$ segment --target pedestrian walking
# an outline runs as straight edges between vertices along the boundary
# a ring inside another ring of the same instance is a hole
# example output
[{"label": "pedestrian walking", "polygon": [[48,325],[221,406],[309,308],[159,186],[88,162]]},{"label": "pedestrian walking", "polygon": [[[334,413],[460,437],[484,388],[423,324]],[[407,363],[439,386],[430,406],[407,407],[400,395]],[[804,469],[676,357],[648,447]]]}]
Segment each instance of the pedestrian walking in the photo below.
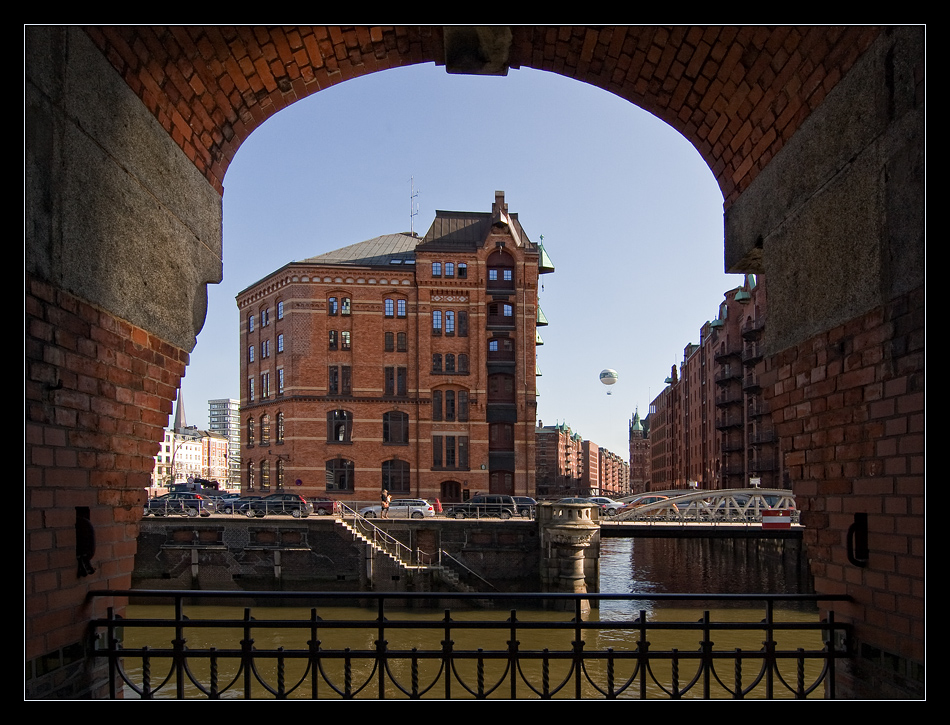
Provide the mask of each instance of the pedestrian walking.
[{"label": "pedestrian walking", "polygon": [[388,512],[390,507],[391,497],[387,489],[383,489],[381,496],[381,518],[388,518]]}]

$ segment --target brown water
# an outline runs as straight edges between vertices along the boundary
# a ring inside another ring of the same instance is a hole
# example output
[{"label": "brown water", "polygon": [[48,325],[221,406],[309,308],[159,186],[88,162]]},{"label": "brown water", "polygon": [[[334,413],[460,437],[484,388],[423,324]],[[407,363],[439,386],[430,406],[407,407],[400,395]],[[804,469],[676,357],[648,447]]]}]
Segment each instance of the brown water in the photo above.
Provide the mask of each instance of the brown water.
[{"label": "brown water", "polygon": [[[710,584],[725,571],[734,572],[720,591],[776,591],[762,586],[777,587],[779,593],[799,590],[801,583],[781,577],[782,562],[751,565],[724,561],[722,553],[703,556],[682,550],[682,542],[665,543],[658,540],[606,539],[602,542],[601,592],[633,592],[710,591]],[[638,632],[631,624],[642,609],[651,622],[697,622],[704,610],[648,601],[616,602],[602,600],[590,619],[624,625],[614,629],[584,631],[584,652],[631,652],[637,649]],[[317,614],[324,620],[366,621],[367,626],[342,630],[320,628],[318,635],[321,650],[374,650],[379,633],[375,624],[376,610],[320,606]],[[445,611],[387,611],[388,622],[432,623],[431,628],[401,629],[388,627],[384,635],[389,651],[440,651],[445,633],[439,620]],[[306,650],[309,633],[310,608],[254,607],[254,619],[300,620],[301,629],[256,631],[253,635],[256,649]],[[506,652],[510,635],[507,624],[496,630],[464,629],[465,622],[506,620],[509,612],[452,611],[455,651],[481,648],[487,652]],[[571,652],[574,629],[517,629],[518,651]],[[185,635],[188,648],[240,649],[243,630],[187,628]],[[702,631],[652,631],[649,636],[651,651],[676,649],[691,653],[699,651]],[[757,652],[762,646],[763,633],[737,630],[717,630],[712,637],[717,651],[740,649]],[[126,630],[125,647],[166,647],[175,634],[169,629]],[[759,622],[763,617],[763,608],[733,607],[709,611],[713,622]],[[485,689],[500,683],[492,697],[510,697],[510,682],[504,677],[505,660],[484,663]],[[184,610],[190,619],[243,618],[243,608],[195,605]],[[780,648],[821,649],[818,633],[778,633],[775,638]],[[378,687],[371,663],[354,664],[353,686],[370,681],[360,697],[377,697]],[[569,615],[518,610],[518,620],[523,623],[568,622]],[[778,610],[777,622],[816,622],[818,612],[799,609]],[[437,680],[440,659],[418,662],[420,689]],[[391,663],[391,677],[409,688],[411,663],[408,656]],[[170,616],[171,607],[130,606],[127,615],[134,618]],[[288,660],[284,677],[288,688],[305,676],[305,660]],[[339,688],[343,686],[342,661],[323,660],[324,675]],[[475,660],[457,662],[459,677],[474,688],[477,681]],[[550,686],[560,684],[568,674],[568,661],[550,662]],[[542,663],[528,660],[522,666],[525,678],[540,688]],[[275,661],[261,660],[259,675],[274,687],[278,676]],[[606,681],[604,662],[588,662],[588,676],[603,688]],[[223,660],[219,677],[221,687],[232,679],[238,671],[237,660]],[[151,669],[154,687],[170,669],[170,659],[152,661]],[[621,684],[632,672],[633,662],[616,664],[615,680]],[[653,666],[657,678],[669,686],[670,664],[661,662]],[[207,682],[207,664],[196,661],[193,671],[200,681]],[[724,681],[733,685],[732,660],[722,662]],[[690,680],[698,665],[683,662],[680,677]],[[310,697],[310,676],[291,697]],[[324,681],[319,682],[319,697],[339,697]],[[453,682],[452,698],[472,697],[457,682]],[[669,697],[652,681],[647,689],[649,697]],[[440,681],[425,697],[442,698],[446,693]],[[790,662],[780,668],[787,680],[794,680],[794,663]],[[263,685],[254,683],[254,697],[270,697]],[[806,683],[818,674],[818,665],[806,666]],[[404,697],[393,684],[386,685],[387,697]],[[584,697],[603,697],[585,681]],[[531,697],[528,685],[518,682],[518,696]],[[727,697],[726,691],[713,685],[713,697]],[[749,661],[744,679],[748,685],[754,665]],[[135,667],[129,672],[138,682],[142,667]],[[573,696],[573,684],[566,687],[563,696]],[[764,697],[763,687],[747,697]],[[192,685],[189,696],[201,697]],[[636,687],[625,696],[639,696]],[[684,581],[704,589],[682,586]],[[697,686],[691,696],[702,694]],[[237,691],[225,697],[241,697]]]}]

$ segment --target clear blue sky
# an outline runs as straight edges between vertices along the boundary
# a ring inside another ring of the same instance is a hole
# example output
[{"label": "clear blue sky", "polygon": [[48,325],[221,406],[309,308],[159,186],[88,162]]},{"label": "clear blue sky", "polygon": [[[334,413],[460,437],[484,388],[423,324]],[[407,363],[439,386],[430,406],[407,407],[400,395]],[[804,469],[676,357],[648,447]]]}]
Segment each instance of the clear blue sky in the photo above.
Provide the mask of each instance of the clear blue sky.
[{"label": "clear blue sky", "polygon": [[[412,224],[423,235],[437,210],[488,211],[498,188],[532,240],[541,237],[557,271],[542,278],[541,306],[550,324],[541,330],[538,416],[546,425],[564,421],[582,436],[627,458],[627,424],[637,406],[643,417],[688,343],[698,341],[700,325],[715,316],[724,292],[741,283],[741,276],[723,274],[722,198],[713,176],[691,144],[660,120],[610,93],[552,74],[522,68],[503,78],[449,75],[430,64],[385,71],[344,83],[303,100],[271,118],[244,142],[226,174],[224,200],[224,282],[209,287],[209,311],[182,386],[189,424],[207,427],[207,399],[239,396],[238,316],[234,297],[242,289],[285,264],[378,236],[410,229],[410,178],[414,179],[419,211]],[[597,374],[609,366],[621,376],[609,397]]]}]

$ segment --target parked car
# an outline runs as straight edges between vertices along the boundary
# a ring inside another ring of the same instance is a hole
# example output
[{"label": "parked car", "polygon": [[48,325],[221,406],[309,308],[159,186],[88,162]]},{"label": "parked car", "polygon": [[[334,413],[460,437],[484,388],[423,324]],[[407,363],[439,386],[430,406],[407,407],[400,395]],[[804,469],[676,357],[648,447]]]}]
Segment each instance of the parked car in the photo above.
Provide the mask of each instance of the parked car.
[{"label": "parked car", "polygon": [[[652,494],[647,494],[638,497],[632,500],[625,505],[622,510],[625,511],[630,511],[649,504],[657,503],[663,501],[669,500],[668,496]],[[678,507],[673,503],[673,510],[678,511]]]},{"label": "parked car", "polygon": [[298,518],[307,518],[314,510],[313,506],[303,495],[292,493],[275,493],[249,502],[244,514],[250,518],[255,517],[263,517],[269,514],[286,514]]},{"label": "parked car", "polygon": [[259,500],[262,496],[238,496],[240,497],[225,499],[219,503],[219,509],[222,513],[229,514],[246,514],[248,507],[252,501]]},{"label": "parked car", "polygon": [[202,494],[181,492],[172,492],[149,500],[144,509],[144,516],[152,515],[158,517],[169,515],[180,515],[192,517],[200,515],[206,517],[215,512],[216,505],[213,499]]},{"label": "parked car", "polygon": [[534,498],[522,496],[515,496],[514,499],[520,516],[526,518],[531,517],[534,513],[537,506],[537,502]]},{"label": "parked car", "polygon": [[624,508],[625,504],[603,496],[588,497],[590,501],[597,503],[605,507],[606,512],[608,516],[614,516]]},{"label": "parked car", "polygon": [[505,519],[511,518],[519,513],[518,505],[513,497],[506,495],[482,494],[473,497],[466,502],[455,504],[445,512],[447,516],[460,519],[469,518],[495,517]]},{"label": "parked car", "polygon": [[339,502],[333,499],[326,497],[312,497],[309,500],[313,507],[313,513],[319,515],[332,515],[338,513],[340,509]]},{"label": "parked car", "polygon": [[[395,518],[422,518],[435,516],[434,506],[424,499],[391,499],[388,517]],[[382,506],[378,504],[360,509],[359,514],[367,518],[374,518],[381,517]]]},{"label": "parked car", "polygon": [[587,504],[592,504],[596,506],[601,514],[607,516],[607,508],[606,504],[596,502],[588,497],[567,497],[559,500],[558,503]]}]

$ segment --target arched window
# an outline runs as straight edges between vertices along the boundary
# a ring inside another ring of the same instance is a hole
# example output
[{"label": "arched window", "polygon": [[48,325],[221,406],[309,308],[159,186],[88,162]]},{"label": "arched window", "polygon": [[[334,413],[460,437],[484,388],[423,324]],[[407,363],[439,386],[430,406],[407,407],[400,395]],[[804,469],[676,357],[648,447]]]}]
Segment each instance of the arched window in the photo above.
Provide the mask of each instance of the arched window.
[{"label": "arched window", "polygon": [[350,491],[354,490],[354,475],[355,469],[353,461],[341,458],[337,458],[331,460],[326,463],[326,485],[328,491]]},{"label": "arched window", "polygon": [[255,486],[255,467],[253,462],[248,462],[247,467],[247,487],[249,491],[254,490]]},{"label": "arched window", "polygon": [[514,287],[514,281],[513,277],[514,269],[514,261],[512,257],[505,252],[499,250],[494,252],[487,258],[486,262],[488,278],[487,285],[490,288],[500,288],[509,289]]},{"label": "arched window", "polygon": [[327,441],[333,443],[351,443],[352,414],[349,411],[341,410],[332,410],[327,415]]},{"label": "arched window", "polygon": [[276,421],[275,438],[276,443],[281,444],[284,442],[284,415],[282,412],[278,412],[276,417]]},{"label": "arched window", "polygon": [[247,445],[252,447],[255,443],[255,422],[253,418],[249,418],[247,422]]},{"label": "arched window", "polygon": [[277,489],[282,489],[284,485],[284,461],[279,458],[276,462],[276,480],[275,482]]},{"label": "arched window", "polygon": [[391,411],[385,413],[383,417],[383,442],[390,444],[409,444],[409,417],[407,413],[399,411]]},{"label": "arched window", "polygon": [[387,490],[392,494],[408,494],[410,491],[410,467],[408,462],[399,460],[387,460],[382,463],[382,488]]},{"label": "arched window", "polygon": [[268,414],[263,414],[260,419],[260,441],[261,445],[268,445],[270,441],[270,418]]}]

